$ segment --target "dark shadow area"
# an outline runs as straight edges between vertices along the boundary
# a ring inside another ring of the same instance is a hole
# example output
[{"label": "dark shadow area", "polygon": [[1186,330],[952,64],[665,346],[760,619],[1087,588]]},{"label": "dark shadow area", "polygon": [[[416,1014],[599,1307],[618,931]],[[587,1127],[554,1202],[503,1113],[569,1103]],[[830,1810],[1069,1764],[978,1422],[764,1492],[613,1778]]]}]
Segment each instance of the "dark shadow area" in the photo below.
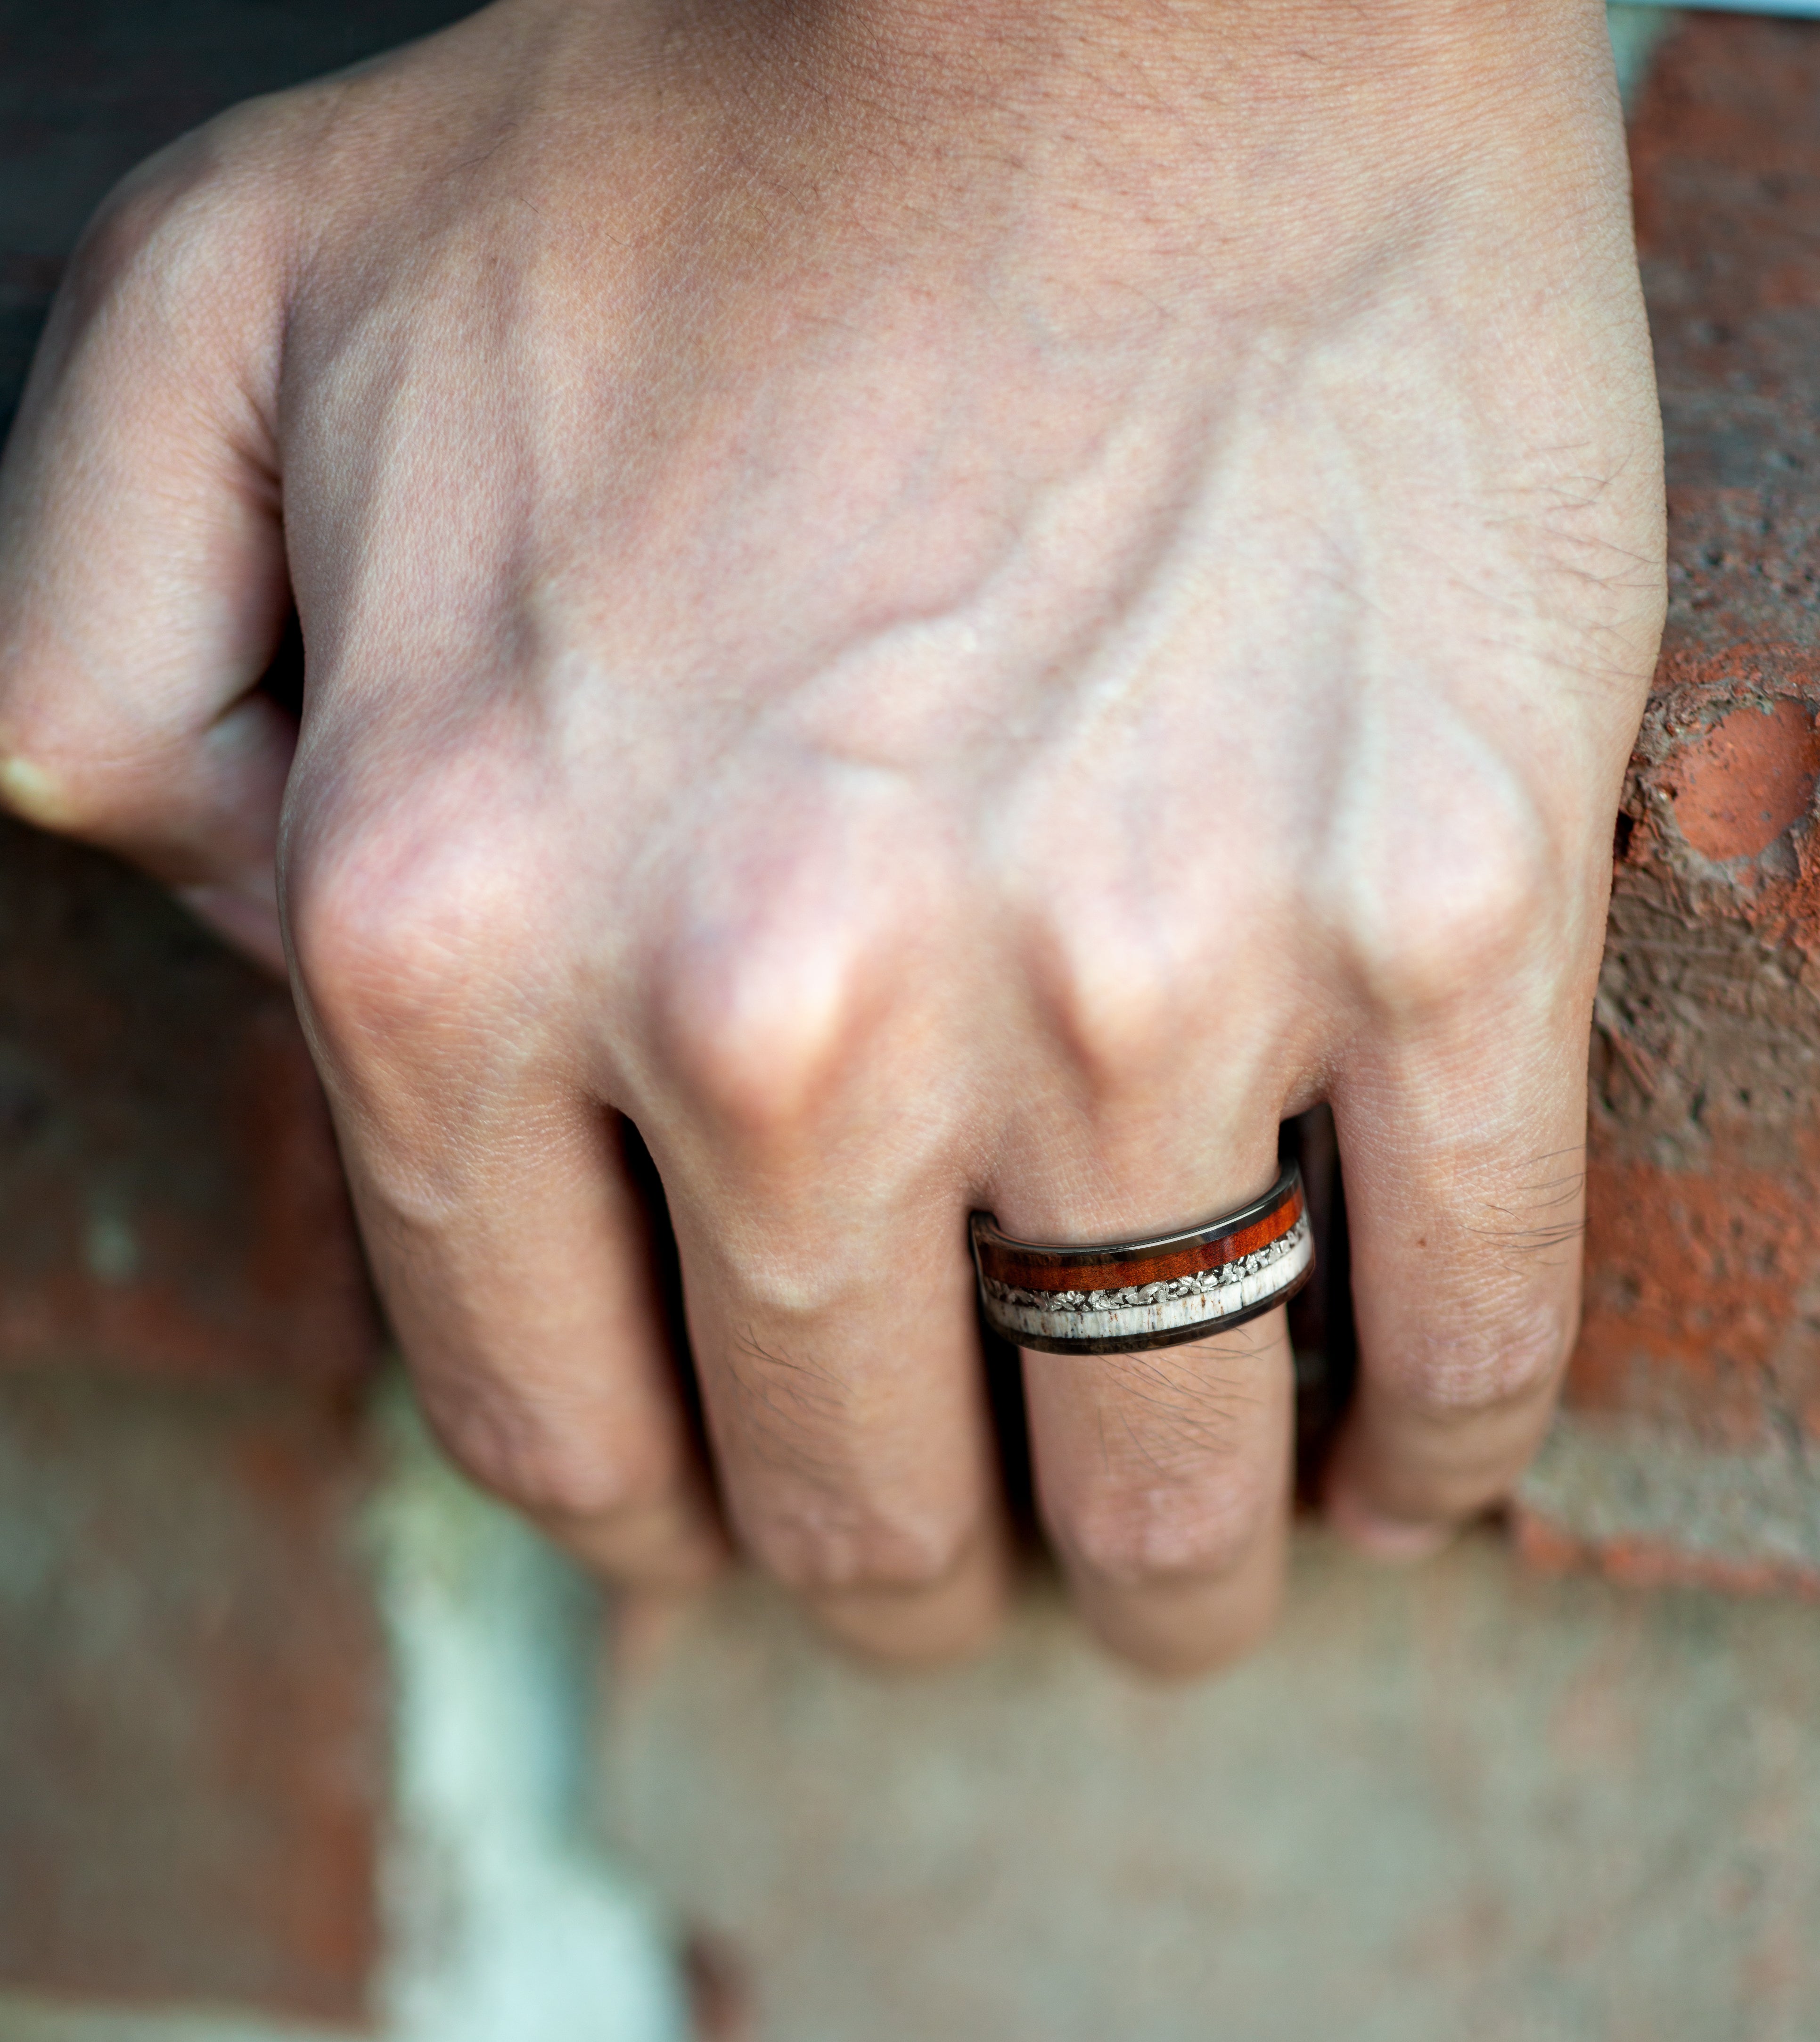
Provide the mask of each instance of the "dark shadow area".
[{"label": "dark shadow area", "polygon": [[458,0],[80,0],[53,9],[31,9],[14,1],[0,10],[0,442],[4,441],[52,296],[84,224],[112,187],[136,164],[183,133],[237,102],[337,71],[445,25],[474,10]]},{"label": "dark shadow area", "polygon": [[616,1115],[623,1162],[636,1195],[643,1217],[646,1240],[675,1381],[703,1466],[712,1468],[704,1407],[697,1374],[691,1357],[680,1258],[661,1176],[639,1130],[628,1117]]},{"label": "dark shadow area", "polygon": [[1288,1307],[1289,1328],[1295,1356],[1296,1390],[1296,1486],[1299,1501],[1311,1505],[1317,1501],[1322,1470],[1352,1400],[1357,1370],[1343,1176],[1332,1111],[1324,1103],[1282,1126],[1279,1155],[1299,1163],[1315,1245],[1316,1273]]}]

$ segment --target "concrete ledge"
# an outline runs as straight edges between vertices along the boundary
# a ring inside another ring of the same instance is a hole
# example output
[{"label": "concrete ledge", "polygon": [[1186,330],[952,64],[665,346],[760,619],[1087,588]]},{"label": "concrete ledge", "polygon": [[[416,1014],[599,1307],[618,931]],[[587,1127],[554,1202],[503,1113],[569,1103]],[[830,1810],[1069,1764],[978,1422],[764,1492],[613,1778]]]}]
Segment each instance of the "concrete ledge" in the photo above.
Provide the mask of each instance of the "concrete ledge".
[{"label": "concrete ledge", "polygon": [[1520,1488],[1516,1523],[1522,1551],[1537,1566],[1555,1568],[1597,1561],[1612,1577],[1637,1586],[1693,1583],[1738,1593],[1787,1592],[1820,1600],[1820,1462],[1795,1439],[1749,1452],[1728,1452],[1644,1421],[1591,1418],[1563,1414]]},{"label": "concrete ledge", "polygon": [[1312,1533],[1299,1540],[1284,1623],[1257,1657],[1216,1682],[1176,1689],[1143,1684],[1095,1653],[1051,1589],[1033,1588],[1003,1644],[975,1666],[929,1678],[883,1678],[831,1653],[775,1593],[748,1581],[623,1637],[606,1742],[609,1802],[624,1845],[750,1982],[750,2042],[1606,2042],[1621,2036],[1664,2042],[1805,2042],[1819,2030],[1820,1630],[1802,1610],[1689,1592],[1639,1597],[1596,1578],[1536,1579],[1485,1534],[1413,1573],[1374,1569]]}]

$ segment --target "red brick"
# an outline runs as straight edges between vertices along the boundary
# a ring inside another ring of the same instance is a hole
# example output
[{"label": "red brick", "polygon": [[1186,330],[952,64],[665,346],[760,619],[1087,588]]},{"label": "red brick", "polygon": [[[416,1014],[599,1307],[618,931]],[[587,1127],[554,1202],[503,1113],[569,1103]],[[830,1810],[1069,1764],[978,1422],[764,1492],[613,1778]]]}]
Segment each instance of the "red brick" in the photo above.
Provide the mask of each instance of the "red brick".
[{"label": "red brick", "polygon": [[1811,708],[1799,699],[1782,698],[1759,709],[1733,710],[1704,736],[1682,744],[1675,757],[1673,781],[1663,786],[1681,835],[1692,850],[1711,862],[1758,858],[1809,813],[1820,768],[1820,736]]},{"label": "red brick", "polygon": [[358,1539],[366,1480],[353,1427],[378,1336],[324,1106],[285,992],[236,962],[148,884],[108,858],[0,824],[0,1984],[94,2001],[219,2002],[357,2022],[377,1957],[376,1855],[387,1794],[387,1675]]},{"label": "red brick", "polygon": [[1772,1416],[1786,1413],[1808,1436],[1820,1439],[1820,1376],[1808,1314],[1820,1258],[1820,1215],[1807,1167],[1798,1158],[1791,1168],[1761,1168],[1715,1157],[1699,1168],[1675,1168],[1607,1153],[1597,1157],[1589,1187],[1589,1234],[1593,1258],[1585,1320],[1570,1394],[1577,1409],[1635,1414],[1690,1430],[1735,1450],[1759,1444]]},{"label": "red brick", "polygon": [[251,1383],[208,1389],[56,1372],[0,1378],[0,1986],[95,2000],[214,2002],[357,2022],[364,2013],[376,1953],[376,1859],[387,1779],[385,1666],[358,1545],[366,1476],[345,1423],[297,1394]]},{"label": "red brick", "polygon": [[1560,1575],[1593,1568],[1620,1585],[1646,1589],[1670,1587],[1707,1589],[1737,1595],[1788,1594],[1820,1601],[1820,1573],[1804,1568],[1779,1565],[1768,1558],[1745,1562],[1721,1560],[1667,1540],[1636,1537],[1578,1540],[1559,1523],[1536,1512],[1519,1512],[1515,1527],[1517,1550],[1528,1566],[1539,1574]]},{"label": "red brick", "polygon": [[0,1369],[62,1366],[205,1381],[246,1376],[311,1382],[331,1394],[356,1383],[375,1356],[377,1333],[325,1107],[285,991],[236,962],[146,882],[99,855],[0,823]]},{"label": "red brick", "polygon": [[[1586,1319],[1569,1382],[1566,1420],[1625,1440],[1607,1483],[1589,1482],[1583,1455],[1573,1482],[1532,1481],[1518,1516],[1520,1542],[1533,1558],[1590,1559],[1628,1581],[1677,1578],[1746,1588],[1799,1586],[1819,1576],[1820,1554],[1796,1556],[1805,1462],[1799,1442],[1820,1440],[1820,832],[1813,817],[1820,721],[1820,25],[1694,16],[1664,44],[1644,90],[1631,136],[1641,250],[1662,396],[1669,484],[1670,609],[1660,667],[1625,790],[1592,1063]],[[1660,1493],[1626,1530],[1625,1486],[1676,1457],[1650,1452],[1650,1438],[1729,1457],[1732,1486],[1713,1545],[1690,1502],[1685,1532],[1665,1534]],[[1753,1520],[1752,1466],[1765,1469],[1762,1509]]]}]

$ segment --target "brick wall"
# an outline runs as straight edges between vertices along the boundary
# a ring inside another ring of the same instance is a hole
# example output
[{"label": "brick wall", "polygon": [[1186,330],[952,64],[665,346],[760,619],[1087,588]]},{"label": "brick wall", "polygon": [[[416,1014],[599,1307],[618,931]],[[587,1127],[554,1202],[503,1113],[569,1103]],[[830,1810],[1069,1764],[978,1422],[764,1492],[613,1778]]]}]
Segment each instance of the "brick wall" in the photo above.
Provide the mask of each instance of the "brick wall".
[{"label": "brick wall", "polygon": [[[149,888],[105,860],[0,824],[0,1989],[134,2004],[224,2002],[355,2027],[376,2017],[383,1857],[401,1798],[387,1609],[364,1535],[378,1474],[363,1412],[377,1342],[321,1105],[284,996],[224,957]],[[1695,17],[1664,46],[1636,113],[1639,208],[1669,431],[1674,583],[1669,636],[1619,827],[1613,921],[1593,1051],[1588,1318],[1565,1416],[1514,1513],[1520,1547],[1536,1562],[1751,1589],[1820,1585],[1820,1507],[1808,1466],[1820,1406],[1820,844],[1812,835],[1820,683],[1820,29]],[[212,106],[409,33],[450,9],[239,4],[158,8],[86,3],[0,29],[0,418],[71,235],[115,173]],[[787,1625],[746,1601],[686,1660],[647,1635],[628,1667],[625,1753],[644,1766],[631,1831],[658,1863],[693,1760],[659,1733],[700,1707],[703,1775],[757,1807],[766,1773],[714,1772],[724,1725],[704,1687],[773,1650],[797,1664]],[[1044,1646],[1063,1719],[1099,1691]],[[705,1905],[716,1876],[705,1830],[678,1898]],[[902,1732],[938,1749],[944,1720],[935,1704]]]},{"label": "brick wall", "polygon": [[[152,2005],[219,2002],[344,2021],[364,2017],[379,1950],[378,1859],[389,1791],[390,1703],[374,1587],[361,1534],[373,1478],[360,1411],[378,1339],[321,1099],[286,995],[232,961],[153,889],[108,860],[0,822],[0,1987]],[[10,415],[44,309],[79,226],[116,178],[176,133],[237,98],[351,59],[460,11],[437,0],[376,0],[357,11],[298,1],[126,5],[75,0],[57,10],[10,10],[0,25],[0,431]]]},{"label": "brick wall", "polygon": [[372,1597],[356,1539],[367,1486],[356,1414],[377,1340],[322,1101],[285,994],[236,964],[155,891],[98,856],[0,826],[0,1983],[153,1999],[238,2002],[326,2016],[359,2012],[375,1955],[376,1840],[386,1795],[385,1694]]},{"label": "brick wall", "polygon": [[1639,236],[1663,402],[1669,488],[1670,607],[1664,649],[1618,824],[1612,911],[1593,1048],[1586,1315],[1562,1423],[1523,1492],[1522,1546],[1543,1565],[1589,1558],[1629,1578],[1704,1578],[1738,1588],[1820,1589],[1820,836],[1814,820],[1820,714],[1820,32],[1812,24],[1692,17],[1657,53],[1631,130]]}]

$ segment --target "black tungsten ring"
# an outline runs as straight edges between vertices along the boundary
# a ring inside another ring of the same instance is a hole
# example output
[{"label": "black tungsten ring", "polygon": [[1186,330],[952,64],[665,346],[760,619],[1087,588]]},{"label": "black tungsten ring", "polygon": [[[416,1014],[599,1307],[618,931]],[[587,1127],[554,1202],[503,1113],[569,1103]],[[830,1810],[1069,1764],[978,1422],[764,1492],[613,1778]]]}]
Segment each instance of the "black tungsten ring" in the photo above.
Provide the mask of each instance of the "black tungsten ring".
[{"label": "black tungsten ring", "polygon": [[1089,1247],[1024,1242],[1005,1235],[988,1213],[971,1215],[971,1241],[985,1316],[990,1328],[1020,1347],[1053,1352],[1116,1353],[1167,1347],[1237,1326],[1289,1300],[1314,1273],[1314,1246],[1298,1167],[1292,1162],[1268,1193],[1241,1209],[1190,1229],[1158,1238]]}]

